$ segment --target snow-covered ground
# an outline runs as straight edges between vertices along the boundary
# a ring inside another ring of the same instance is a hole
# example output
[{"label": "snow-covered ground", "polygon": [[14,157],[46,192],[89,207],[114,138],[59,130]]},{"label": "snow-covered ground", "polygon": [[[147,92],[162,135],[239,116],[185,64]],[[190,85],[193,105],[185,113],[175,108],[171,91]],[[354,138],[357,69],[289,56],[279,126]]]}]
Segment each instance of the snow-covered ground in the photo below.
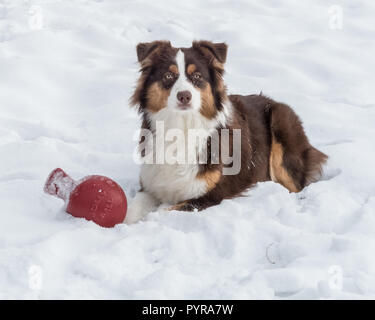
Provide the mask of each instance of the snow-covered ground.
[{"label": "snow-covered ground", "polygon": [[[0,0],[0,298],[126,298],[220,298],[296,299],[301,298],[375,298],[375,172],[374,168],[375,138],[375,6],[372,0],[346,1],[249,0],[233,1],[114,1]],[[62,167],[76,179],[91,174],[106,175],[119,182],[131,202],[138,187],[138,168],[131,157],[136,143],[132,136],[139,125],[138,116],[127,104],[138,75],[135,50],[137,42],[168,38],[176,46],[190,46],[192,39],[226,41],[229,45],[226,80],[230,93],[263,93],[293,106],[302,119],[311,142],[331,157],[323,179],[295,195],[273,182],[260,183],[244,197],[226,201],[201,213],[152,212],[143,221],[134,225],[118,225],[112,229],[104,229],[86,220],[74,218],[64,212],[62,200],[43,194],[43,183],[54,167]]]}]

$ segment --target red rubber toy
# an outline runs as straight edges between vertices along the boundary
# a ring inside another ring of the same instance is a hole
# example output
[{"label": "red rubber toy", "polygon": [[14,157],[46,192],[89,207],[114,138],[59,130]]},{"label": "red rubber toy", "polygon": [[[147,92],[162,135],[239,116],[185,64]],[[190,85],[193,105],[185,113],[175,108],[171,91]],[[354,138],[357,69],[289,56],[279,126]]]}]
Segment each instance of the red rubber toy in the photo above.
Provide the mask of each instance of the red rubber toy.
[{"label": "red rubber toy", "polygon": [[126,215],[127,207],[127,200],[124,192],[120,186],[114,181],[107,177],[96,175],[90,175],[78,181],[73,180],[62,169],[58,168],[51,172],[44,186],[44,191],[49,194],[56,196],[64,200],[67,204],[66,211],[75,217],[84,218],[93,221],[103,227],[112,227],[118,223],[122,223]]}]

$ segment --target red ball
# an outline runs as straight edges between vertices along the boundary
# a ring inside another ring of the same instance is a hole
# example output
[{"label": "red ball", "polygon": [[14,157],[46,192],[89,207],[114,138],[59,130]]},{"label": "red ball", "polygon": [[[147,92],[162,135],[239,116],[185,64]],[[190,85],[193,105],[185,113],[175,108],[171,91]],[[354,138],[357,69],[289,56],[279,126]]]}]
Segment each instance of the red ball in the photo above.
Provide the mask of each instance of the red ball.
[{"label": "red ball", "polygon": [[88,176],[77,182],[72,179],[61,169],[57,168],[51,173],[46,182],[44,190],[50,194],[55,195],[67,201],[66,211],[76,217],[84,218],[93,221],[99,225],[105,227],[112,227],[118,223],[122,223],[126,215],[127,207],[127,202],[125,194],[120,186],[114,181],[107,177],[96,175]]}]

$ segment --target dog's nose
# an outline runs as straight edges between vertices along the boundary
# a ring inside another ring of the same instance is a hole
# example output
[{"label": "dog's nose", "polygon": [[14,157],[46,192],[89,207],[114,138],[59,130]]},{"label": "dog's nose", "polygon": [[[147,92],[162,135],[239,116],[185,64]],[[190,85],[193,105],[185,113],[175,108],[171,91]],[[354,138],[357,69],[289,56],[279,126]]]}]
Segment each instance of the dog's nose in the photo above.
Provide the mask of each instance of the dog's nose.
[{"label": "dog's nose", "polygon": [[187,104],[191,101],[192,95],[190,91],[179,91],[177,94],[177,98],[179,102],[183,104]]}]

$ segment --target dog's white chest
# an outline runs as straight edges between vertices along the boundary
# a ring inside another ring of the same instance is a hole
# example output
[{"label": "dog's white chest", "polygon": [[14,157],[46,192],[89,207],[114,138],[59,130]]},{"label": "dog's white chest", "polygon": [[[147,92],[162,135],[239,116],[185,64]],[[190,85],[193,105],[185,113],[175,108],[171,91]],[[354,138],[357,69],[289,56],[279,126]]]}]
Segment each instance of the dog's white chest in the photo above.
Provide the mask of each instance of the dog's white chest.
[{"label": "dog's white chest", "polygon": [[153,165],[144,164],[141,168],[141,182],[145,190],[151,193],[162,202],[167,202],[173,204],[193,198],[196,198],[206,193],[206,185],[205,181],[196,178],[198,171],[198,165],[192,164],[181,165],[177,164],[173,165],[165,164],[151,164]]}]

